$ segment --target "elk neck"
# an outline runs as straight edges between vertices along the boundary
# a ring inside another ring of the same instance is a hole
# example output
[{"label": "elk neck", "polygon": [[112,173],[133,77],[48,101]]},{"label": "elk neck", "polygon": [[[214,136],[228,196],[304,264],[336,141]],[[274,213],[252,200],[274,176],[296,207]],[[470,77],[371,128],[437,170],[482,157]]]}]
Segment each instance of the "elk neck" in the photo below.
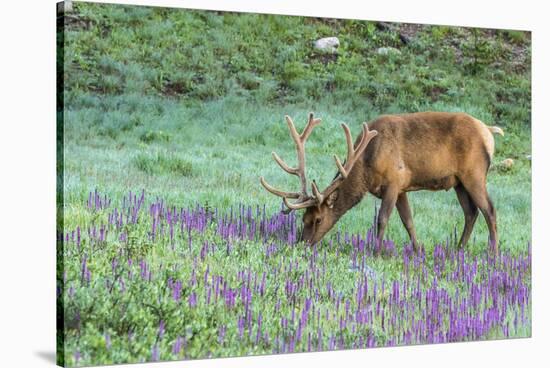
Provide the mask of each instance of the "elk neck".
[{"label": "elk neck", "polygon": [[365,169],[364,165],[356,165],[351,171],[346,179],[344,179],[338,189],[338,197],[334,204],[334,211],[338,216],[342,215],[361,201],[367,191],[368,191],[365,173]]}]

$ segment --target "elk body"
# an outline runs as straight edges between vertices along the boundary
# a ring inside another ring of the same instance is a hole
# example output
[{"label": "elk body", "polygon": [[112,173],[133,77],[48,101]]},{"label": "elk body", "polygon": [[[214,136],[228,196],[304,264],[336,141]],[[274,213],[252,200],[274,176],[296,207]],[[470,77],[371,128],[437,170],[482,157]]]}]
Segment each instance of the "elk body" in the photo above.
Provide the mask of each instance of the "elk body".
[{"label": "elk body", "polygon": [[297,150],[298,164],[297,168],[290,167],[273,152],[273,157],[283,170],[300,178],[301,192],[285,192],[272,187],[261,177],[261,184],[270,192],[282,198],[289,210],[304,209],[302,240],[312,244],[318,242],[348,210],[360,202],[367,192],[382,200],[377,219],[377,240],[382,241],[387,222],[395,206],[415,248],[417,248],[417,239],[406,192],[421,190],[433,191],[454,189],[464,213],[465,223],[459,243],[463,247],[468,241],[479,212],[483,214],[489,230],[489,243],[498,253],[498,240],[495,210],[486,188],[486,178],[494,150],[494,133],[503,135],[503,130],[494,126],[489,126],[465,113],[422,112],[408,114],[384,115],[368,123],[363,123],[363,131],[354,144],[348,126],[342,122],[348,149],[347,157],[344,164],[334,155],[338,173],[330,185],[321,192],[315,182],[311,182],[312,195],[308,194],[308,183],[306,178],[305,143],[314,127],[321,122],[310,114],[307,125],[302,133],[298,134],[291,118],[286,115],[286,120]]}]

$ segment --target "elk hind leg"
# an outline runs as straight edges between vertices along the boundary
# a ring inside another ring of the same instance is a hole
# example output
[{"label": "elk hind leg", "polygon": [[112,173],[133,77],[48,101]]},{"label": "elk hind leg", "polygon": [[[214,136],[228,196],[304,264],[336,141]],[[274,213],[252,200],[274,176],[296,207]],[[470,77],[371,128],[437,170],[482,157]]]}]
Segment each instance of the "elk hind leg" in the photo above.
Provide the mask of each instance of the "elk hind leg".
[{"label": "elk hind leg", "polygon": [[469,239],[476,221],[479,213],[478,208],[475,204],[470,196],[462,184],[458,184],[454,189],[455,189],[459,202],[464,212],[465,222],[463,231],[459,243],[459,247],[464,247],[467,243]]},{"label": "elk hind leg", "polygon": [[462,181],[463,184],[470,197],[482,213],[489,229],[489,245],[495,253],[498,253],[498,239],[496,217],[496,211],[490,198],[487,191],[485,181],[483,176],[483,180],[469,181]]}]

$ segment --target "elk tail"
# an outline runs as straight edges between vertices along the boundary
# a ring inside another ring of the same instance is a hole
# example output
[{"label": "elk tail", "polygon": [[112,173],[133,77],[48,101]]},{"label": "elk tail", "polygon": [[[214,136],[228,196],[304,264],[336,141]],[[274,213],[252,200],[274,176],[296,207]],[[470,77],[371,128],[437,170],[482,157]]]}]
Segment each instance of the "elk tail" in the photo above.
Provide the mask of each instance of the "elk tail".
[{"label": "elk tail", "polygon": [[487,126],[488,130],[492,133],[494,134],[498,134],[502,136],[504,136],[504,130],[497,126]]}]

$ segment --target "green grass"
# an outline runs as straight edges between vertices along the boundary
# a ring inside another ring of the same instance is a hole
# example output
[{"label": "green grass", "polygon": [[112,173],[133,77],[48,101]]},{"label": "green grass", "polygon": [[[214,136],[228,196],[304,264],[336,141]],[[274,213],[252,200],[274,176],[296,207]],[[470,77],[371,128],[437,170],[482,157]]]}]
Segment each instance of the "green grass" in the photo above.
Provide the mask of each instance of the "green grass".
[{"label": "green grass", "polygon": [[[497,210],[502,252],[524,253],[531,236],[531,144],[530,33],[517,31],[476,30],[457,27],[394,25],[391,30],[380,31],[373,22],[249,14],[241,14],[97,4],[75,3],[76,12],[66,22],[63,44],[63,74],[64,226],[66,231],[96,222],[84,207],[89,192],[96,189],[118,200],[129,192],[145,190],[149,198],[164,198],[168,204],[186,208],[197,203],[225,210],[240,203],[264,206],[272,213],[280,209],[281,201],[261,188],[258,177],[263,176],[276,187],[297,189],[298,181],[283,172],[270,157],[274,150],[288,163],[295,163],[295,151],[283,119],[286,113],[302,128],[310,110],[324,120],[307,142],[308,177],[326,186],[337,172],[331,154],[345,155],[345,140],[339,124],[346,121],[357,136],[361,123],[381,114],[422,111],[462,111],[503,128],[506,136],[496,138],[495,164],[509,157],[516,162],[510,170],[490,169],[487,186]],[[463,214],[453,191],[445,192],[413,192],[409,196],[418,236],[428,251],[462,229]],[[347,213],[328,236],[329,240],[338,229],[352,233],[367,231],[381,202],[369,195],[357,206]],[[468,247],[476,255],[486,251],[487,227],[480,215]],[[316,52],[311,45],[317,38],[336,35],[342,44],[334,56]],[[392,215],[386,234],[400,246],[409,239],[396,213]],[[259,260],[260,244],[247,243],[248,254],[233,257],[236,269]],[[399,277],[400,265],[375,258],[371,265],[391,278]],[[100,332],[83,337],[91,347],[101,343]],[[395,47],[401,52],[381,56],[375,51],[380,47]],[[338,264],[328,273],[336,278],[347,265]],[[413,33],[407,46],[400,41],[399,32]],[[67,265],[78,268],[79,259],[66,258]],[[154,253],[155,262],[162,262],[163,254]]]},{"label": "green grass", "polygon": [[191,176],[193,173],[193,167],[191,163],[178,157],[171,155],[166,155],[158,152],[152,155],[141,153],[134,157],[132,161],[133,166],[139,170],[149,175],[157,175],[166,174],[174,176]]}]

